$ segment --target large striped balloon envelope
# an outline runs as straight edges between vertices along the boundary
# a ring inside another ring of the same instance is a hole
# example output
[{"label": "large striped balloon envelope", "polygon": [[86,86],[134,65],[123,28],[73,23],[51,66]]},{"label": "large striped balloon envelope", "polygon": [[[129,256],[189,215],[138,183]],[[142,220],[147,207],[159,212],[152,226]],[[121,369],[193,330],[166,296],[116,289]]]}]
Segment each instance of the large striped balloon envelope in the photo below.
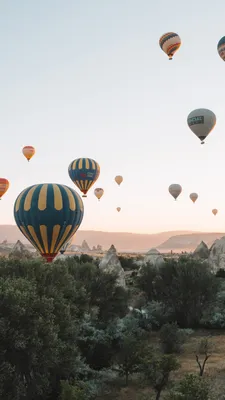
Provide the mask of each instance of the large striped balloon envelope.
[{"label": "large striped balloon envelope", "polygon": [[48,262],[51,262],[58,253],[64,244],[69,241],[78,229],[83,219],[84,209],[82,199],[76,191],[65,185],[59,184],[46,183],[33,185],[23,190],[17,198],[14,205],[14,216],[17,226],[24,235]]}]

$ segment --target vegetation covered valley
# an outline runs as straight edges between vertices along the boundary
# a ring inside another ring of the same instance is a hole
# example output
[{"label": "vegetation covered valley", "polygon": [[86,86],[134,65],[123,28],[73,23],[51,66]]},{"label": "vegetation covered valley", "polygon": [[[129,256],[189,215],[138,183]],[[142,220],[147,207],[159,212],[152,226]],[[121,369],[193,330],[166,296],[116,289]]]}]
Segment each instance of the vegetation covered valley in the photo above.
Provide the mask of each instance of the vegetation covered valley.
[{"label": "vegetation covered valley", "polygon": [[6,400],[138,400],[221,400],[225,398],[225,283],[223,270],[215,276],[205,264],[184,256],[177,260],[168,260],[158,269],[148,264],[138,272],[139,268],[133,259],[120,257],[121,264],[126,271],[132,271],[127,276],[127,289],[117,286],[117,278],[115,274],[102,272],[97,261],[86,255],[80,257],[68,257],[64,261],[58,260],[52,264],[47,264],[39,260],[0,259],[0,398]]}]

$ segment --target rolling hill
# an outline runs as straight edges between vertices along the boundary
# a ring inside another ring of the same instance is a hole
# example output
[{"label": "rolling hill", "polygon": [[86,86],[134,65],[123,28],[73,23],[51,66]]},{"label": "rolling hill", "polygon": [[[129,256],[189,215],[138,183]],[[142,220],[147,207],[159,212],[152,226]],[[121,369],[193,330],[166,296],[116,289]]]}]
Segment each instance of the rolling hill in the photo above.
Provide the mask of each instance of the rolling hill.
[{"label": "rolling hill", "polygon": [[[118,251],[131,252],[145,252],[151,248],[155,247],[164,252],[172,250],[174,251],[179,250],[177,251],[187,250],[185,251],[193,250],[203,240],[210,244],[216,239],[224,235],[224,233],[210,233],[186,231],[178,231],[164,232],[153,234],[140,234],[136,233],[114,232],[91,231],[79,230],[75,236],[73,242],[75,244],[81,245],[84,239],[86,240],[90,247],[95,246],[99,244],[103,246],[103,249],[108,249],[113,243]],[[27,241],[18,229],[16,225],[0,225],[0,242],[6,240],[10,243],[15,243],[18,239],[25,243],[28,242]]]}]

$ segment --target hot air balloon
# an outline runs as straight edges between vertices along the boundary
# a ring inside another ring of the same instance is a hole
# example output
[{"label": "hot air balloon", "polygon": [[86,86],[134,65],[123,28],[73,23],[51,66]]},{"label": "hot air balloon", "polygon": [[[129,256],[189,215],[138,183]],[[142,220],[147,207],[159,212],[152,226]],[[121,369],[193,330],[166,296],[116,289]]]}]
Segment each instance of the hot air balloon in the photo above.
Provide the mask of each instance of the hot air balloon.
[{"label": "hot air balloon", "polygon": [[116,208],[119,213],[121,211],[121,207],[118,207]]},{"label": "hot air balloon", "polygon": [[191,193],[190,196],[189,196],[193,203],[195,203],[198,198],[198,194],[196,193]]},{"label": "hot air balloon", "polygon": [[205,143],[204,142],[204,139],[207,137],[214,127],[216,123],[216,117],[214,113],[210,110],[206,109],[197,109],[193,111],[188,115],[187,122],[189,127],[196,136],[201,140],[201,144]]},{"label": "hot air balloon", "polygon": [[223,37],[219,40],[217,47],[217,50],[219,55],[222,59],[224,62],[225,60],[225,36]]},{"label": "hot air balloon", "polygon": [[104,190],[101,188],[96,188],[94,191],[95,196],[98,198],[99,201],[100,199],[103,195],[104,194]]},{"label": "hot air balloon", "polygon": [[67,186],[59,184],[50,184],[46,183],[33,185],[22,191],[17,198],[14,205],[14,216],[17,226],[24,235],[48,262],[51,262],[65,243],[69,241],[78,229],[82,221],[84,212],[82,199],[76,191]]},{"label": "hot air balloon", "polygon": [[72,238],[68,241],[61,247],[60,252],[62,254],[66,253],[65,252],[69,247],[72,242]]},{"label": "hot air balloon", "polygon": [[214,215],[215,217],[217,215],[218,211],[217,209],[213,209],[212,212]]},{"label": "hot air balloon", "polygon": [[115,181],[119,186],[123,181],[123,177],[119,175],[115,177]]},{"label": "hot air balloon", "polygon": [[0,201],[2,197],[5,193],[6,193],[9,187],[9,182],[8,180],[4,178],[0,178]]},{"label": "hot air balloon", "polygon": [[87,197],[87,193],[92,186],[97,180],[100,174],[100,167],[98,163],[94,160],[89,158],[78,158],[70,163],[68,170],[69,175],[74,184],[78,187],[83,194],[82,198],[83,197]]},{"label": "hot air balloon", "polygon": [[22,151],[24,156],[25,156],[28,161],[30,161],[30,159],[34,156],[35,152],[35,148],[32,146],[27,146],[23,147]]},{"label": "hot air balloon", "polygon": [[160,37],[159,42],[159,44],[162,50],[168,55],[170,61],[171,59],[172,61],[173,56],[178,49],[180,48],[181,44],[181,40],[178,34],[177,34],[173,32],[168,32]]},{"label": "hot air balloon", "polygon": [[174,197],[175,201],[176,200],[178,196],[179,196],[182,191],[182,189],[181,185],[177,184],[171,184],[168,189],[170,194]]}]

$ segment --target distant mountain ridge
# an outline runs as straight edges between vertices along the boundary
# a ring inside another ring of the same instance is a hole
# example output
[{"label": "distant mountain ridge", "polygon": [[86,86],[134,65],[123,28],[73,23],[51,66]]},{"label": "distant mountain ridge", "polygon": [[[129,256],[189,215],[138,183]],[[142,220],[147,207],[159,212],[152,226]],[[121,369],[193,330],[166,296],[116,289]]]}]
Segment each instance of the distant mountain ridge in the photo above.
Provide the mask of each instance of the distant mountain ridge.
[{"label": "distant mountain ridge", "polygon": [[213,233],[203,232],[201,233],[196,233],[188,234],[176,235],[171,237],[160,245],[159,244],[158,248],[160,251],[165,252],[173,250],[174,252],[185,251],[194,251],[201,241],[204,241],[207,245],[209,248],[213,244],[215,240],[220,238],[225,235],[225,233]]},{"label": "distant mountain ridge", "polygon": [[[184,250],[189,251],[194,250],[202,240],[211,245],[216,239],[225,235],[225,233],[186,231],[173,231],[150,234],[144,234],[120,232],[111,232],[78,230],[73,240],[73,244],[81,245],[84,240],[88,243],[89,247],[101,245],[105,251],[113,244],[118,251],[131,252],[145,252],[154,247],[158,248],[161,251],[179,250],[180,251]],[[19,230],[16,225],[0,225],[0,243],[6,240],[10,243],[16,243],[19,239],[23,244],[28,242]]]}]

